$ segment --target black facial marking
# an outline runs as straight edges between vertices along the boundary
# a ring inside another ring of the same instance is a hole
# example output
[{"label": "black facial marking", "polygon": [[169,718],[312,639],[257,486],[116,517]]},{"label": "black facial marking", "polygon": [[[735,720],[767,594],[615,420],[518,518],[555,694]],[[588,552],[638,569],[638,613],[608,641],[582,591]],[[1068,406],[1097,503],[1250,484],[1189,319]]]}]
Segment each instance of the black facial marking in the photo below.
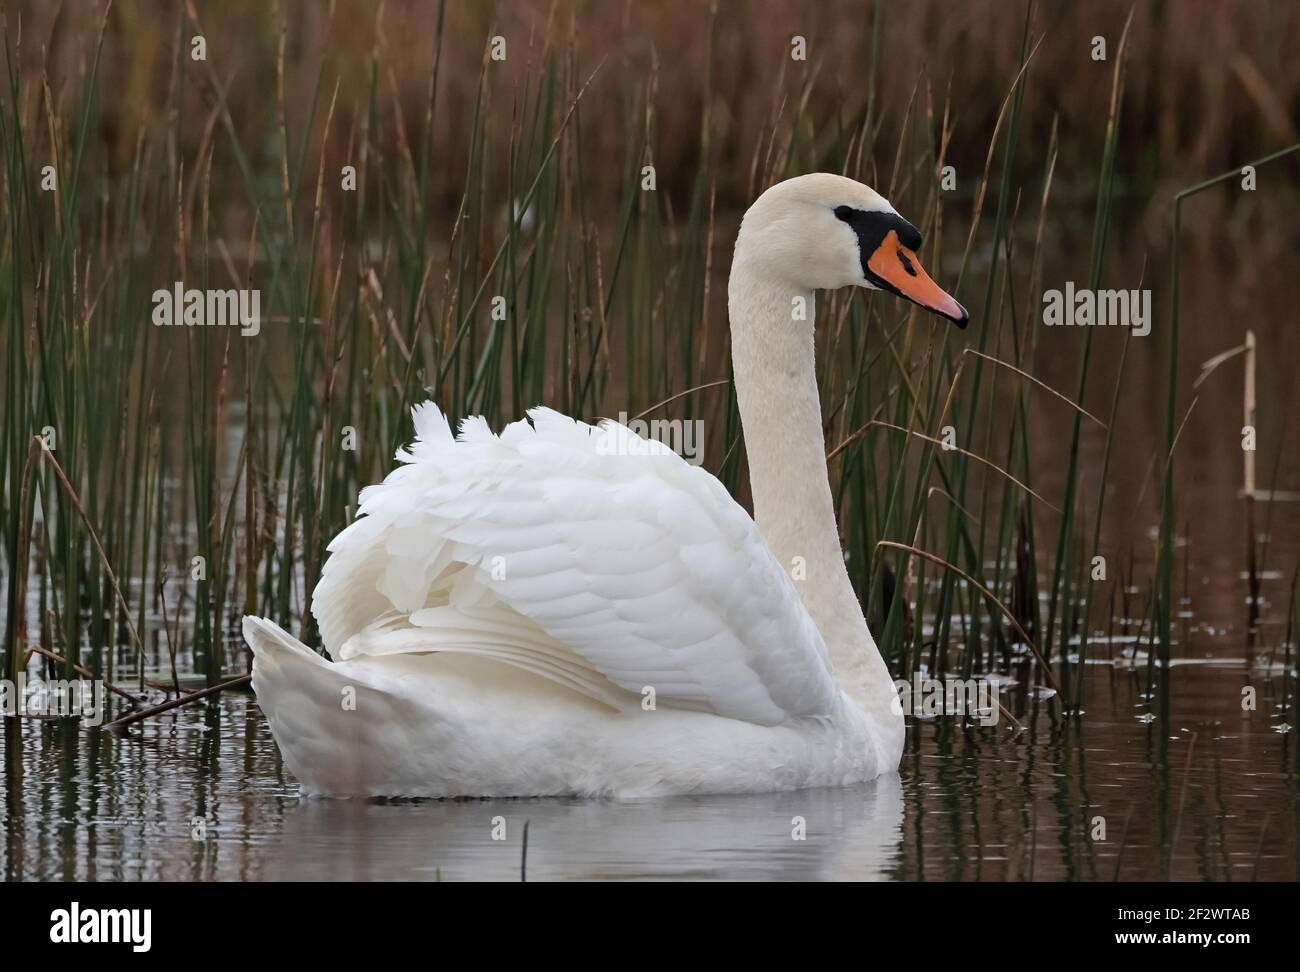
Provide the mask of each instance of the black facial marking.
[{"label": "black facial marking", "polygon": [[[897,289],[871,271],[867,263],[890,231],[896,232],[901,246],[913,251],[918,250],[922,243],[922,236],[915,226],[895,213],[880,211],[865,211],[846,206],[838,206],[834,211],[835,216],[849,225],[858,236],[861,266],[864,276],[876,287],[901,296]],[[904,255],[900,254],[904,268],[911,275],[916,276],[915,269]]]},{"label": "black facial marking", "polygon": [[911,276],[915,277],[917,276],[917,272],[913,264],[906,254],[906,253],[900,251],[898,255],[901,263],[905,271]]}]

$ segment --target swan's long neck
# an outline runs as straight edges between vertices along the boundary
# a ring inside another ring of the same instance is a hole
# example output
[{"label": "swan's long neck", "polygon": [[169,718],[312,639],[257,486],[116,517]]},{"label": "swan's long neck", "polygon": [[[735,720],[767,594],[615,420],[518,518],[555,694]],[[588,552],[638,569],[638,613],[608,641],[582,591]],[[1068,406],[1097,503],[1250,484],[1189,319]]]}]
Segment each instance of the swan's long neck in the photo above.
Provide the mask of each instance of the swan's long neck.
[{"label": "swan's long neck", "polygon": [[770,549],[794,580],[797,591],[828,646],[837,682],[853,701],[883,724],[902,730],[902,719],[888,710],[895,696],[891,677],[871,637],[844,562],[828,475],[814,355],[814,292],[771,280],[750,264],[741,237],[728,286],[735,385],[745,439],[756,523]]}]

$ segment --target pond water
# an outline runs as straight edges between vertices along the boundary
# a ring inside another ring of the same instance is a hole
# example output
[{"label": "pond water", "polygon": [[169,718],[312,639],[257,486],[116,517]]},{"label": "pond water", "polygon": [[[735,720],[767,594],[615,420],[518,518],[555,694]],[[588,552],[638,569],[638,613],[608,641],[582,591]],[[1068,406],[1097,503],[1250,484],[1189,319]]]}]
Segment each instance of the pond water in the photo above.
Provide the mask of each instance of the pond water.
[{"label": "pond water", "polygon": [[[1063,716],[1051,701],[1029,702],[1018,736],[1006,725],[963,729],[955,719],[909,720],[907,749],[899,773],[849,789],[740,796],[704,796],[622,802],[543,799],[385,802],[300,799],[252,695],[232,692],[146,720],[126,738],[51,720],[7,720],[0,869],[6,880],[286,880],[291,879],[520,880],[586,879],[1113,880],[1295,880],[1298,827],[1296,734],[1284,730],[1282,665],[1218,660],[1172,667],[1168,699],[1146,699],[1141,660],[1089,665],[1082,720]],[[1244,712],[1238,701],[1247,683],[1258,688],[1258,707]],[[798,818],[804,822],[804,840],[794,839]]]}]

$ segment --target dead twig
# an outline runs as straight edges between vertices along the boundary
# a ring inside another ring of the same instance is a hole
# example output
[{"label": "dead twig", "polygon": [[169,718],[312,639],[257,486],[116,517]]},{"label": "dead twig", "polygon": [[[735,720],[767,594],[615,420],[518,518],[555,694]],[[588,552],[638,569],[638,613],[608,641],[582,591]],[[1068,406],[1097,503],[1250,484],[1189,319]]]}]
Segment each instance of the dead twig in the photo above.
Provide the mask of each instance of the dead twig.
[{"label": "dead twig", "polygon": [[[54,652],[39,646],[32,646],[26,649],[23,661],[24,669],[33,654],[39,654],[61,664],[69,664],[79,674],[86,678],[93,680],[97,677],[84,666],[77,663],[71,663],[65,658]],[[138,704],[138,698],[105,679],[104,684],[109,691],[131,702],[133,706]]]},{"label": "dead twig", "polygon": [[225,690],[239,688],[251,683],[252,675],[244,675],[180,698],[174,699],[149,708],[132,712],[102,727],[102,729],[118,731],[138,721],[170,710],[185,704],[205,698]]}]

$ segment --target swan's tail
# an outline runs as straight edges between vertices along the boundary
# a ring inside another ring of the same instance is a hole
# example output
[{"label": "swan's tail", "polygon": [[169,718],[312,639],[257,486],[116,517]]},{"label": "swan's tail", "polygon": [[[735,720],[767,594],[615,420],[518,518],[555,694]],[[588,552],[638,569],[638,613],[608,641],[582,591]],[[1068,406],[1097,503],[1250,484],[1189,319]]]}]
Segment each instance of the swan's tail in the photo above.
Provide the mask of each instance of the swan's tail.
[{"label": "swan's tail", "polygon": [[243,620],[243,634],[254,655],[252,683],[260,705],[274,724],[280,702],[316,689],[322,678],[328,680],[331,663],[287,632],[274,622],[264,618],[245,616]]},{"label": "swan's tail", "polygon": [[270,620],[247,615],[243,620],[243,634],[254,654],[252,686],[289,770],[301,782],[306,793],[324,795],[358,795],[365,792],[368,782],[364,758],[367,729],[365,719],[359,714],[358,693],[368,690],[340,666],[327,660]]},{"label": "swan's tail", "polygon": [[243,633],[246,641],[254,653],[255,663],[259,661],[273,662],[291,656],[296,656],[301,660],[328,665],[327,661],[300,641],[292,636],[272,620],[252,616],[244,616],[242,626]]}]

